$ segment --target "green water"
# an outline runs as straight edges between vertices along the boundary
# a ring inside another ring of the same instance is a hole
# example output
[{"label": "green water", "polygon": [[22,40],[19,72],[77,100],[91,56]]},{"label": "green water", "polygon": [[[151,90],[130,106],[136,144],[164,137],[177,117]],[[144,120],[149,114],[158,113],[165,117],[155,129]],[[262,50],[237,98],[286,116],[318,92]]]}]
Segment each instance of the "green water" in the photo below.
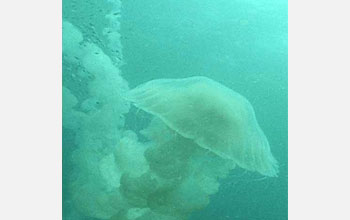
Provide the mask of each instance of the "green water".
[{"label": "green water", "polygon": [[[115,207],[120,201],[109,196],[116,195],[116,185],[107,162],[115,147],[122,137],[122,131],[129,129],[137,133],[148,125],[151,117],[132,106],[121,107],[128,104],[122,101],[123,92],[149,80],[164,78],[184,78],[192,76],[206,76],[230,88],[246,97],[254,108],[258,122],[268,139],[273,154],[279,163],[279,177],[267,177],[239,168],[232,169],[227,176],[219,180],[219,191],[210,195],[210,203],[199,210],[192,210],[187,219],[194,220],[281,220],[288,219],[288,111],[288,53],[287,0],[270,1],[262,0],[126,0],[122,1],[104,0],[63,0],[63,21],[68,22],[63,25],[63,46],[68,45],[63,53],[63,86],[67,89],[63,96],[64,113],[63,144],[63,219],[111,219],[130,220],[121,216],[119,209]],[[166,219],[152,217],[143,219]],[[79,34],[72,34],[76,29]]]}]

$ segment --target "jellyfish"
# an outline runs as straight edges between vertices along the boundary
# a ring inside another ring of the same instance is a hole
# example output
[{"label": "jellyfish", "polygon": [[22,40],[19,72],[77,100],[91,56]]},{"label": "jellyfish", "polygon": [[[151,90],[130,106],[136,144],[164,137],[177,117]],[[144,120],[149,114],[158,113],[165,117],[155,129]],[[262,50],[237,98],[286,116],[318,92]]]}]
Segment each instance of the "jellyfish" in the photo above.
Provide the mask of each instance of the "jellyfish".
[{"label": "jellyfish", "polygon": [[234,162],[235,164],[244,169],[257,172],[263,175],[273,177],[277,176],[278,170],[278,164],[271,152],[269,143],[267,138],[258,124],[253,108],[249,101],[240,94],[209,78],[200,76],[179,79],[158,79],[147,82],[133,89],[127,94],[126,99],[132,103],[137,107],[153,115],[158,118],[169,128],[187,140],[192,140],[196,145],[213,153],[221,158]]}]

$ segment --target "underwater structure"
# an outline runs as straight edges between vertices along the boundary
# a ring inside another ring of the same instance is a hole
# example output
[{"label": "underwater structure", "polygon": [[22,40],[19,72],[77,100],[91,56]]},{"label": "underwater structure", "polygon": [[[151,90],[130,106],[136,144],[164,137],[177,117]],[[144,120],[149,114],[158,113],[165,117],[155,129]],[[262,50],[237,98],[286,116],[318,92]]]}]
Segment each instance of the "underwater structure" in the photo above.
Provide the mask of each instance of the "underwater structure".
[{"label": "underwater structure", "polygon": [[[278,173],[278,164],[271,153],[269,144],[255,117],[253,108],[247,99],[234,91],[206,77],[198,76],[179,79],[156,79],[130,89],[120,70],[123,60],[120,39],[120,1],[65,0],[63,6],[68,8],[63,17],[63,128],[64,159],[63,197],[64,219],[155,220],[186,220],[193,211],[202,209],[209,204],[209,196],[218,192],[220,178],[225,178],[235,166],[270,177],[275,177]],[[142,131],[129,130],[125,125],[125,115],[134,107],[149,114],[152,120]]]}]

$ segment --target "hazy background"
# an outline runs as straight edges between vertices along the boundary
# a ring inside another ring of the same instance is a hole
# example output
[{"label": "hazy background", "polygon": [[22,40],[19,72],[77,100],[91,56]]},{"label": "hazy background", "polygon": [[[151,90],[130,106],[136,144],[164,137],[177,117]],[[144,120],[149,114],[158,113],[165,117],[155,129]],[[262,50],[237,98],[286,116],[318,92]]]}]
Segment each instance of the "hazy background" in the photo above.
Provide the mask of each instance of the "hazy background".
[{"label": "hazy background", "polygon": [[280,173],[278,178],[264,178],[256,174],[236,169],[232,171],[230,177],[221,181],[220,191],[212,197],[210,205],[204,210],[194,213],[191,220],[225,220],[229,219],[254,220],[282,220],[287,219],[288,201],[288,166],[288,129],[287,95],[288,77],[288,29],[287,0],[272,1],[262,0],[130,0],[124,0],[122,4],[121,32],[123,49],[124,64],[122,68],[124,78],[128,81],[131,88],[148,80],[160,78],[179,78],[197,75],[207,76],[229,87],[247,97],[254,107],[259,123],[269,140],[273,153],[280,164]]}]

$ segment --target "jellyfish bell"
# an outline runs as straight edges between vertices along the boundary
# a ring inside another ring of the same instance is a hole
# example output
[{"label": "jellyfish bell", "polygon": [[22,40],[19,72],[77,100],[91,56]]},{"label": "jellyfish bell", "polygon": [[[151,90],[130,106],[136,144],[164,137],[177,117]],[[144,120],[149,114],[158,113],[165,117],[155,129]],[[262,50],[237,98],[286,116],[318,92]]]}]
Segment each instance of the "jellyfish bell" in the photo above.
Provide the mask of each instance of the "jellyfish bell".
[{"label": "jellyfish bell", "polygon": [[251,171],[256,171],[267,176],[277,176],[278,170],[278,165],[271,152],[268,140],[259,126],[255,116],[254,110],[248,100],[236,92],[206,77],[201,77],[197,76],[183,79],[164,79],[152,80],[133,89],[127,94],[126,99],[131,102],[137,107],[159,118],[170,128],[185,138],[192,139],[197,145],[208,150],[225,159],[229,159],[235,162],[238,166]]}]

